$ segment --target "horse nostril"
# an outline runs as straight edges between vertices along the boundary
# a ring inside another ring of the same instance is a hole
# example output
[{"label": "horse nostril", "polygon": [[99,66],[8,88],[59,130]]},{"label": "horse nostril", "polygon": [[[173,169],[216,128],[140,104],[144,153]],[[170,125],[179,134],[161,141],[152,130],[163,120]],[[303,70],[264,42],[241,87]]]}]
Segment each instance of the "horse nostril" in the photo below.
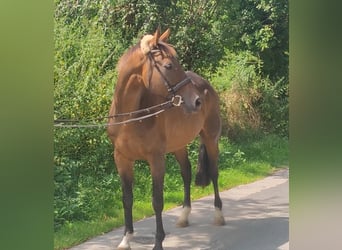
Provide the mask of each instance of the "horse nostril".
[{"label": "horse nostril", "polygon": [[197,108],[201,106],[202,102],[200,98],[198,98],[200,97],[196,98],[195,103],[195,107]]},{"label": "horse nostril", "polygon": [[163,66],[167,69],[169,70],[172,69],[172,63],[165,63]]}]

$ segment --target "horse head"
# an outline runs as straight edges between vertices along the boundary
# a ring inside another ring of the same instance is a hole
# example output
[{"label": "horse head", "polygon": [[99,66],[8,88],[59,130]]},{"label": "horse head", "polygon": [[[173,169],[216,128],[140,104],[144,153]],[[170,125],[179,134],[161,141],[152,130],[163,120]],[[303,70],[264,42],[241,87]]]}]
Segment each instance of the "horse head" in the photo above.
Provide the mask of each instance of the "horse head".
[{"label": "horse head", "polygon": [[142,74],[146,88],[150,90],[153,93],[159,96],[164,96],[170,99],[177,97],[177,104],[183,104],[182,106],[186,113],[190,113],[199,111],[202,105],[202,98],[198,90],[186,74],[183,68],[178,61],[176,51],[171,45],[167,43],[170,33],[170,29],[167,29],[162,35],[159,28],[153,35],[145,35],[140,42],[140,49],[147,59],[143,67]]}]

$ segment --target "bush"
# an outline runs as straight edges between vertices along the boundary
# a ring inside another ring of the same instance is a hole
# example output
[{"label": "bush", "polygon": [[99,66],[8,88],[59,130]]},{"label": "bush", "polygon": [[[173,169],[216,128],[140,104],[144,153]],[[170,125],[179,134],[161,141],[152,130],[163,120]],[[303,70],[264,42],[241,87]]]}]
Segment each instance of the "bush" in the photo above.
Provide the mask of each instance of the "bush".
[{"label": "bush", "polygon": [[262,70],[263,62],[249,51],[244,51],[237,53],[226,51],[226,55],[221,61],[220,66],[211,81],[220,94],[221,106],[221,113],[223,120],[223,133],[233,139],[241,138],[262,133],[278,133],[286,136],[288,132],[288,84],[283,78],[274,83],[268,78],[262,77]]},{"label": "bush", "polygon": [[[113,91],[113,86],[116,81],[115,63],[123,50],[120,43],[115,40],[115,32],[108,33],[105,29],[92,19],[88,19],[83,16],[73,19],[68,17],[59,16],[55,21],[55,53],[54,76],[54,119],[77,119],[79,124],[84,119],[106,116],[111,102]],[[65,223],[80,220],[90,220],[109,212],[109,206],[115,210],[116,203],[113,197],[120,188],[120,183],[115,171],[112,153],[112,146],[108,139],[104,129],[84,129],[54,128],[54,181],[55,187],[54,202],[55,230]],[[100,123],[106,123],[102,119]]]},{"label": "bush", "polygon": [[[122,51],[120,45],[116,46],[112,45],[101,28],[94,22],[83,20],[82,22],[77,20],[67,25],[64,24],[64,20],[62,19],[55,23],[55,53],[54,76],[54,107],[55,119],[67,118],[70,119],[76,118],[81,119],[85,117],[98,117],[108,113],[108,108],[111,102],[114,82],[116,82],[115,60]],[[115,39],[113,34],[110,39]]]},{"label": "bush", "polygon": [[114,212],[117,205],[116,200],[121,199],[120,186],[120,181],[115,170],[112,155],[112,146],[103,130],[76,129],[66,129],[55,128],[55,141],[54,148],[55,152],[54,163],[54,183],[55,187],[54,198],[54,224],[56,230],[65,223],[80,220],[90,220],[102,216],[110,211]]}]

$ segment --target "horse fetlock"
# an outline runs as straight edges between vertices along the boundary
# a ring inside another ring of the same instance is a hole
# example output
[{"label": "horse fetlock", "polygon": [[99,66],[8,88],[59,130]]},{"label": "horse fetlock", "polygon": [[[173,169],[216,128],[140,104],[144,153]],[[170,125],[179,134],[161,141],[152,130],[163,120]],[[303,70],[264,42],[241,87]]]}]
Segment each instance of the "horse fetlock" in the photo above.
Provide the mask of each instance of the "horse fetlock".
[{"label": "horse fetlock", "polygon": [[155,244],[153,250],[163,250],[162,243],[165,237],[165,233],[159,233],[161,234],[156,234]]},{"label": "horse fetlock", "polygon": [[126,233],[121,242],[117,248],[117,250],[128,250],[132,249],[130,247],[130,242],[133,237],[133,234],[129,233]]},{"label": "horse fetlock", "polygon": [[153,250],[163,250],[163,247],[160,245],[161,246],[157,245],[159,246],[154,246]]},{"label": "horse fetlock", "polygon": [[188,206],[184,207],[180,216],[176,224],[177,227],[187,227],[189,224],[188,218],[191,211],[191,207],[186,207]]},{"label": "horse fetlock", "polygon": [[221,209],[217,207],[215,207],[214,223],[213,224],[217,226],[221,226],[225,225],[225,220]]}]

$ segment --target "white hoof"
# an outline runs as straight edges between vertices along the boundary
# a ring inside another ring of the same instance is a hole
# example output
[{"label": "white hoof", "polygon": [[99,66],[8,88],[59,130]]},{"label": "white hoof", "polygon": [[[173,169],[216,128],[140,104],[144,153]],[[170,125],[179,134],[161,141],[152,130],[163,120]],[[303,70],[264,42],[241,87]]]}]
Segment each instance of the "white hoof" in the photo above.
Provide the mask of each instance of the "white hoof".
[{"label": "white hoof", "polygon": [[126,233],[121,242],[117,248],[117,250],[128,250],[132,249],[130,248],[130,244],[129,244],[133,236],[133,234],[127,233]]},{"label": "white hoof", "polygon": [[187,227],[189,225],[188,218],[191,211],[191,207],[184,207],[180,216],[176,224],[176,226],[181,227]]},{"label": "white hoof", "polygon": [[217,226],[220,226],[225,225],[225,220],[223,215],[222,210],[216,207],[215,206],[215,210],[214,223],[213,224]]}]

